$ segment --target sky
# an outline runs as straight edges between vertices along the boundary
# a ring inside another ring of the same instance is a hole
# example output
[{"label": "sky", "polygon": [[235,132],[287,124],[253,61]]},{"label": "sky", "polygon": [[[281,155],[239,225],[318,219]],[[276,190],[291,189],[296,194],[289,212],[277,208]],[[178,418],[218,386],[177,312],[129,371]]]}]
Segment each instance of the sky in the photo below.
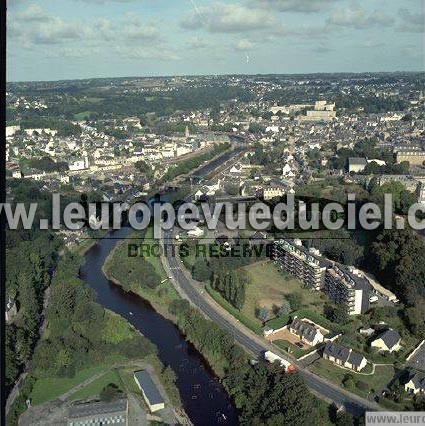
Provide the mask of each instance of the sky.
[{"label": "sky", "polygon": [[424,0],[136,0],[8,0],[7,31],[7,81],[26,81],[110,77],[221,74],[246,74],[340,72],[422,71],[424,67]]}]

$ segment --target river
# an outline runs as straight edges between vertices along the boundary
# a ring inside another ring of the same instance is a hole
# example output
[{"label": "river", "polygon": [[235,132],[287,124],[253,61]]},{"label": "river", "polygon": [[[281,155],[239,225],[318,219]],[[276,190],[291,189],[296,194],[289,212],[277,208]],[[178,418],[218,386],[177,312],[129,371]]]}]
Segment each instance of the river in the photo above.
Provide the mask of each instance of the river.
[{"label": "river", "polygon": [[[193,424],[205,426],[221,424],[234,425],[238,424],[237,413],[226,391],[209,367],[199,352],[189,343],[185,339],[174,324],[157,313],[151,305],[135,294],[125,292],[118,286],[109,281],[102,272],[102,267],[107,257],[119,241],[124,239],[133,231],[128,227],[123,227],[118,230],[110,232],[87,252],[85,256],[85,264],[80,271],[80,276],[96,293],[98,302],[106,308],[122,316],[153,343],[158,347],[158,355],[162,362],[172,368],[177,377],[176,384],[181,396],[184,408]],[[206,174],[211,171],[211,167],[205,167],[201,174]]]}]

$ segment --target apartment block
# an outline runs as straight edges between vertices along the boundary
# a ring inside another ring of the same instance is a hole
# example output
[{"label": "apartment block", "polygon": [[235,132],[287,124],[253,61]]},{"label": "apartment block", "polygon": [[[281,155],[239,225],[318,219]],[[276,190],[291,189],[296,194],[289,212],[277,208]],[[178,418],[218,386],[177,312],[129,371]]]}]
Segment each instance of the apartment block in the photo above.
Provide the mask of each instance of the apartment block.
[{"label": "apartment block", "polygon": [[347,313],[350,315],[356,315],[365,312],[369,307],[369,302],[370,286],[368,283],[360,274],[356,269],[335,263],[332,267],[327,269],[325,283],[324,291],[328,294],[329,298],[337,304],[344,304],[347,308]]},{"label": "apartment block", "polygon": [[346,305],[348,315],[356,315],[365,312],[369,307],[369,302],[370,286],[366,279],[356,269],[332,262],[322,256],[318,250],[313,248],[307,249],[299,239],[292,240],[282,239],[274,242],[273,258],[280,265],[281,269],[285,270],[299,279],[308,287],[315,290],[323,290],[335,303]]},{"label": "apartment block", "polygon": [[399,163],[406,161],[412,166],[413,165],[423,165],[425,162],[425,151],[407,150],[401,150],[396,153],[396,162]]},{"label": "apartment block", "polygon": [[324,289],[325,283],[325,278],[327,266],[331,263],[320,256],[320,253],[315,249],[308,249],[302,245],[301,240],[296,239],[292,241],[288,240],[279,240],[274,243],[274,259],[280,264],[281,268],[285,270],[298,278],[310,288],[316,290]]}]

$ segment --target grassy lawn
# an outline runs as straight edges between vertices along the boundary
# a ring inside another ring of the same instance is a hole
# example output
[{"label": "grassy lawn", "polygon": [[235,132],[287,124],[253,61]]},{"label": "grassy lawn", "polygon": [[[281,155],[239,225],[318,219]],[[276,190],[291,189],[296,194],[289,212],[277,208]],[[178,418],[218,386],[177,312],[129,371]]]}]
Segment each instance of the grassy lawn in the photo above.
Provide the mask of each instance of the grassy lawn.
[{"label": "grassy lawn", "polygon": [[297,359],[304,355],[305,355],[309,352],[307,350],[303,350],[295,345],[285,340],[275,340],[277,341],[273,341],[273,345],[275,345],[286,352],[287,352]]},{"label": "grassy lawn", "polygon": [[79,113],[74,114],[74,119],[79,120],[79,121],[84,120],[90,116],[93,112],[94,111],[83,111]]},{"label": "grassy lawn", "polygon": [[254,321],[250,318],[249,318],[240,311],[233,306],[222,297],[218,292],[211,288],[209,284],[206,286],[206,290],[219,305],[226,310],[231,314],[243,324],[257,334],[262,336],[263,335],[261,323],[260,321]]},{"label": "grassy lawn", "polygon": [[106,386],[111,383],[116,384],[122,391],[120,384],[120,380],[115,369],[106,373],[101,377],[88,385],[82,389],[76,392],[71,396],[71,400],[76,401],[74,400],[79,400],[84,399],[88,397],[94,397],[98,396],[101,390]]},{"label": "grassy lawn", "polygon": [[[342,381],[347,374],[351,374],[356,382],[361,381],[367,383],[370,391],[372,389],[378,391],[386,387],[388,383],[394,375],[394,368],[391,366],[377,366],[373,375],[363,375],[347,369],[339,368],[329,361],[323,359],[319,359],[309,366],[308,369],[314,373],[331,381],[344,388]],[[351,388],[346,389],[362,397],[367,397],[369,391],[364,391],[355,386]],[[362,371],[366,372],[370,371],[368,366]]]},{"label": "grassy lawn", "polygon": [[261,321],[256,318],[256,309],[260,307],[266,307],[271,311],[274,305],[280,306],[286,295],[296,293],[300,295],[302,307],[321,315],[325,301],[321,296],[322,293],[309,290],[303,287],[300,281],[288,274],[281,273],[272,262],[249,265],[243,268],[249,273],[250,282],[246,289],[246,300],[242,310],[245,316],[261,325]]},{"label": "grassy lawn", "polygon": [[89,368],[78,371],[73,378],[60,378],[56,377],[50,378],[41,378],[36,381],[30,397],[32,405],[37,405],[48,401],[54,399],[70,390],[72,388],[82,382],[99,373],[108,369],[108,365],[101,365]]},{"label": "grassy lawn", "polygon": [[134,372],[134,371],[138,369],[133,367],[131,368],[127,368],[119,369],[118,374],[121,381],[124,385],[128,392],[139,393],[140,393],[140,391],[136,384],[136,383],[133,376]]}]

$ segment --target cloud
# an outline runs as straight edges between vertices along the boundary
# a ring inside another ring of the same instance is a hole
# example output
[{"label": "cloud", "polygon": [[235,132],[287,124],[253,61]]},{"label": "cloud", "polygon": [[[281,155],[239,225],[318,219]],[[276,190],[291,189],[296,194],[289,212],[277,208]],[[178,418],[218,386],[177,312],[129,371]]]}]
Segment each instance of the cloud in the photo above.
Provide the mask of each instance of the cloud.
[{"label": "cloud", "polygon": [[399,9],[399,14],[401,21],[397,27],[398,31],[405,32],[415,32],[420,33],[425,31],[425,16],[424,12],[419,13],[417,14],[413,13],[409,10],[404,8]]},{"label": "cloud", "polygon": [[365,29],[378,26],[388,26],[394,24],[394,19],[388,16],[385,12],[375,11],[371,13],[367,13],[362,7],[357,4],[355,4],[348,8],[340,9],[335,10],[330,16],[327,21],[328,26],[341,27],[357,29]]},{"label": "cloud", "polygon": [[151,24],[147,24],[142,21],[138,15],[132,14],[125,14],[125,22],[123,26],[123,35],[126,39],[135,40],[154,40],[160,38],[160,32],[155,26]]},{"label": "cloud", "polygon": [[253,9],[237,4],[215,3],[207,7],[198,7],[198,11],[193,11],[190,15],[186,16],[181,23],[182,28],[191,30],[204,29],[211,33],[237,33],[269,29],[275,26],[280,26],[275,16],[268,11],[260,9]]},{"label": "cloud", "polygon": [[271,8],[283,12],[297,12],[306,13],[319,12],[329,8],[342,0],[252,0],[251,3],[252,4],[259,7]]},{"label": "cloud", "polygon": [[80,41],[86,45],[93,44],[101,45],[106,42],[121,43],[147,41],[156,41],[160,39],[160,31],[152,24],[143,22],[138,15],[128,14],[114,22],[104,18],[100,18],[89,21],[69,21],[56,16],[53,16],[37,5],[30,5],[27,9],[8,15],[8,36],[11,41],[15,41],[22,48],[32,48],[42,45],[60,45]]},{"label": "cloud", "polygon": [[365,48],[372,48],[381,47],[385,46],[385,43],[380,41],[374,40],[367,40],[363,42],[361,42],[358,46],[358,47]]},{"label": "cloud", "polygon": [[65,41],[70,41],[79,39],[87,35],[87,29],[81,23],[66,21],[58,17],[53,17],[36,5],[30,5],[26,10],[12,15],[8,15],[8,35],[9,39],[17,41],[21,47],[28,48],[34,45],[41,44],[59,44]]},{"label": "cloud", "polygon": [[199,37],[192,37],[186,42],[186,46],[190,49],[204,49],[210,46],[203,38]]},{"label": "cloud", "polygon": [[319,45],[312,48],[312,49],[315,53],[324,54],[331,52],[333,50],[330,46],[323,44],[319,44]]},{"label": "cloud", "polygon": [[156,49],[140,47],[134,47],[122,46],[112,49],[115,53],[124,59],[154,59],[164,61],[176,61],[182,59],[176,53],[171,50],[167,49]]},{"label": "cloud", "polygon": [[247,39],[243,39],[238,42],[237,42],[235,46],[234,46],[236,50],[241,51],[246,51],[251,49],[255,46],[253,42]]}]

